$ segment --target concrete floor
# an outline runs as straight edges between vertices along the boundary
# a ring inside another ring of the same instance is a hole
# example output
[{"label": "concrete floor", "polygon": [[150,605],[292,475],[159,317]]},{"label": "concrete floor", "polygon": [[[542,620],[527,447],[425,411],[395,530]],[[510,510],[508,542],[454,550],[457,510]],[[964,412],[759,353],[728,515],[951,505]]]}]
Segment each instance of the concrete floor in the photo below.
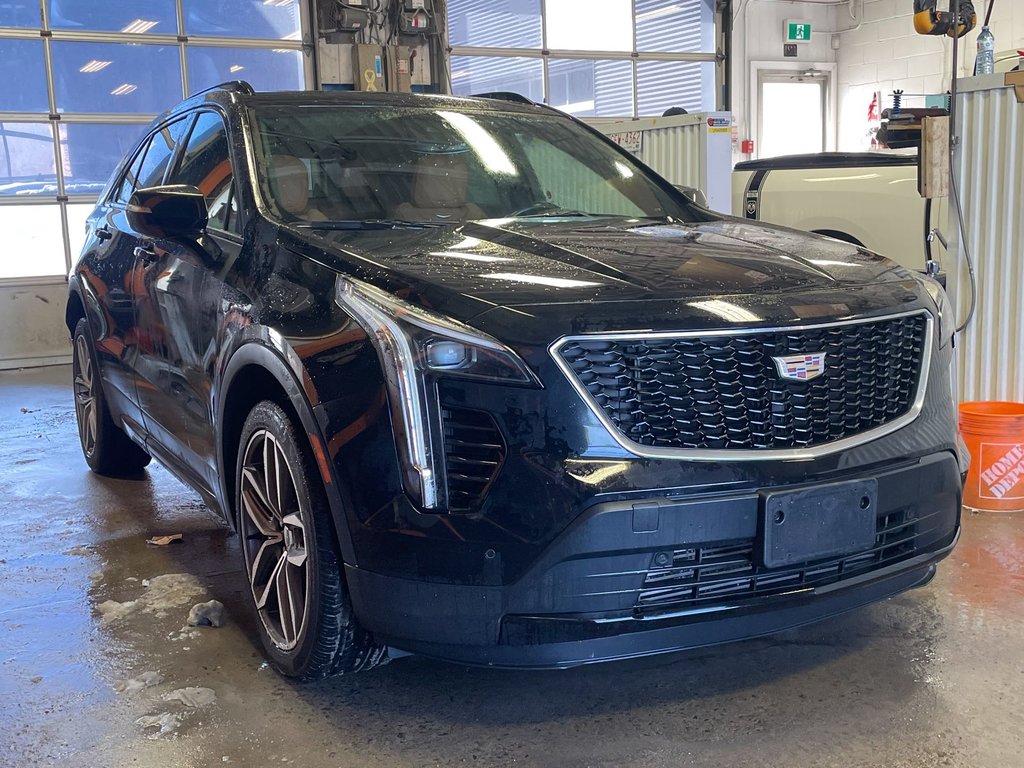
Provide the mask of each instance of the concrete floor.
[{"label": "concrete floor", "polygon": [[[191,493],[155,465],[142,480],[118,481],[92,476],[80,456],[66,367],[0,376],[0,765],[139,766],[275,765],[332,766],[743,766],[961,766],[975,768],[1024,765],[1024,515],[971,514],[958,548],[929,587],[840,618],[768,639],[648,660],[549,673],[478,670],[411,657],[355,678],[296,687],[262,666],[250,616],[243,607],[237,543]],[[227,604],[229,624],[183,637],[180,631],[191,603],[212,597]],[[213,689],[217,700],[199,708],[163,698],[172,691],[196,686]],[[163,682],[135,693],[117,691],[123,681],[146,672],[158,672]],[[185,542],[165,547],[147,546],[147,536],[183,532]],[[167,733],[138,724],[139,718],[166,713]],[[168,574],[189,574],[196,579],[161,579],[144,588],[142,580]]]}]

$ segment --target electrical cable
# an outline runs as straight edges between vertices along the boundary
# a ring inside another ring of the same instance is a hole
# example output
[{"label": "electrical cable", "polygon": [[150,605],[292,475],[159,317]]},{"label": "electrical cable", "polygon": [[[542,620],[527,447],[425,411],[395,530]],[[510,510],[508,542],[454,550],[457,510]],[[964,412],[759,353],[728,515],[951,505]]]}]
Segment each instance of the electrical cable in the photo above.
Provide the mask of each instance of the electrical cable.
[{"label": "electrical cable", "polygon": [[988,27],[991,16],[995,0],[990,0],[986,14],[983,27],[984,26]]},{"label": "electrical cable", "polygon": [[931,242],[931,225],[932,203],[932,198],[925,198],[924,213],[924,240],[925,262],[926,269],[933,260]]},{"label": "electrical cable", "polygon": [[[971,297],[968,313],[962,324],[958,325],[955,332],[960,333],[968,327],[976,311],[977,297],[977,282],[972,258],[968,241],[964,215],[954,168],[954,158],[957,141],[956,130],[957,105],[956,101],[957,93],[959,38],[953,37],[951,98],[950,105],[949,173],[951,187],[950,191],[953,196],[957,213],[960,239],[970,279]],[[958,273],[962,271],[962,266],[958,264]]]}]

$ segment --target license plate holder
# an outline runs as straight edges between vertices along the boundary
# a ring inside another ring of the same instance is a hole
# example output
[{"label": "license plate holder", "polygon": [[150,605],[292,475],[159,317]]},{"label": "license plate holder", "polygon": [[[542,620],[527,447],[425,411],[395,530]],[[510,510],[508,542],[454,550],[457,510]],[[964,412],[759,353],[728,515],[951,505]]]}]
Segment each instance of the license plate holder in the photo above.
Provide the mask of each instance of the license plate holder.
[{"label": "license plate holder", "polygon": [[877,515],[877,482],[874,478],[826,484],[793,491],[763,492],[761,517],[763,546],[763,566],[773,568],[818,560],[837,555],[858,553],[872,547],[876,539]]}]

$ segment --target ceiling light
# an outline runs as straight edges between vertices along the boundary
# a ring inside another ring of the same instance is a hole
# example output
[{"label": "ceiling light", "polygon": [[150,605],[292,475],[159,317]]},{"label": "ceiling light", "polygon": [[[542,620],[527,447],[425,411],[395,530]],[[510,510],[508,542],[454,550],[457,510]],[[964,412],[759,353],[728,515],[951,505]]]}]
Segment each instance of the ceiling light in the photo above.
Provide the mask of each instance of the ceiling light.
[{"label": "ceiling light", "polygon": [[480,245],[482,241],[477,238],[469,236],[464,236],[462,241],[449,247],[453,249],[474,248]]},{"label": "ceiling light", "polygon": [[436,252],[430,252],[431,256],[442,257],[481,262],[506,262],[511,260],[509,258],[494,256],[476,254],[458,253],[447,251],[440,251]]},{"label": "ceiling light", "polygon": [[235,64],[229,67],[229,72],[234,73],[238,72],[246,68],[242,65]]},{"label": "ceiling light", "polygon": [[271,49],[272,52],[281,54],[282,53],[291,53],[291,52],[296,49],[274,48],[276,49]]},{"label": "ceiling light", "polygon": [[614,165],[616,169],[619,173],[623,179],[627,179],[631,178],[635,175],[630,168],[623,163],[619,161],[614,161]]},{"label": "ceiling light", "polygon": [[104,60],[96,60],[94,59],[89,61],[78,70],[83,73],[93,73],[98,72],[110,65],[113,62]]},{"label": "ceiling light", "polygon": [[689,306],[707,311],[727,321],[741,323],[762,321],[761,317],[747,309],[730,302],[716,299],[717,300],[709,300],[690,302]]},{"label": "ceiling light", "polygon": [[291,4],[294,0],[264,0],[264,5],[268,6],[277,7],[282,7]]},{"label": "ceiling light", "polygon": [[517,176],[518,172],[514,163],[490,133],[473,118],[465,114],[438,110],[436,114],[452,126],[472,148],[487,169],[492,172],[512,176]]},{"label": "ceiling light", "polygon": [[158,21],[153,21],[140,19],[136,19],[123,28],[120,32],[134,34],[141,34],[147,32],[158,24]]},{"label": "ceiling light", "polygon": [[492,273],[480,275],[484,278],[539,285],[561,288],[572,288],[595,287],[602,284],[597,282],[558,278],[546,276],[511,273]]},{"label": "ceiling light", "polygon": [[138,86],[135,84],[123,83],[111,91],[111,95],[120,96],[129,94],[137,90]]}]

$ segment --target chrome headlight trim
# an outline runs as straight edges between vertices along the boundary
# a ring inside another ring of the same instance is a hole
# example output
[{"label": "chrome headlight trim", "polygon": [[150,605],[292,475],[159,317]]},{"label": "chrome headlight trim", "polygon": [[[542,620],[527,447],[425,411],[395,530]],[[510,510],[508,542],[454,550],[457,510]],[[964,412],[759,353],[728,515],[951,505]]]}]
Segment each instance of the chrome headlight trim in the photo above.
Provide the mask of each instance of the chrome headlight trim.
[{"label": "chrome headlight trim", "polygon": [[[423,509],[436,509],[445,507],[445,486],[442,480],[443,452],[441,432],[441,410],[433,377],[454,377],[515,386],[542,387],[540,381],[515,352],[494,338],[458,321],[410,304],[378,288],[352,278],[339,276],[336,285],[336,302],[365,330],[376,350],[385,375],[389,401],[405,488]],[[426,353],[428,346],[439,341],[450,341],[472,351],[471,359],[462,367],[430,367]]]}]

